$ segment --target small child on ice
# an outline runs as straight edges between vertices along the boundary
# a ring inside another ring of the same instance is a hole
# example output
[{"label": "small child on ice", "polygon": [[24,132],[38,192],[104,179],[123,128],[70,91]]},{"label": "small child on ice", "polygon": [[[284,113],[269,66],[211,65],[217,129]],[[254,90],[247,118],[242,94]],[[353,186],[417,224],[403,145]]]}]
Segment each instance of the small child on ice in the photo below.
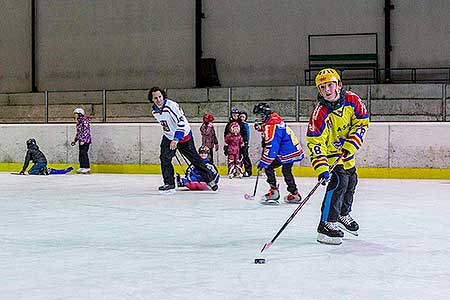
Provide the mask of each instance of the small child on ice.
[{"label": "small child on ice", "polygon": [[47,160],[45,156],[38,146],[34,138],[31,138],[26,141],[27,151],[23,167],[19,174],[24,176],[29,165],[30,161],[32,161],[33,165],[28,172],[29,175],[45,175],[64,174],[68,173],[74,169],[72,167],[62,170],[53,169],[51,168],[47,168]]},{"label": "small child on ice", "polygon": [[236,122],[232,122],[230,125],[230,132],[225,137],[225,145],[228,149],[228,170],[229,178],[237,177],[241,178],[243,177],[242,164],[241,153],[241,149],[244,145],[244,140],[240,133],[240,125]]},{"label": "small child on ice", "polygon": [[[192,165],[190,165],[186,171],[185,178],[181,178],[179,174],[176,174],[176,179],[178,187],[186,187],[190,190],[209,190],[208,185],[205,180],[200,173],[199,170]],[[207,146],[201,146],[198,151],[199,155],[203,162],[206,166],[213,176],[213,181],[218,184],[220,177],[219,173],[217,169],[214,165],[209,159],[208,157],[210,150]]]},{"label": "small child on ice", "polygon": [[218,140],[216,135],[214,126],[212,122],[214,121],[214,116],[210,114],[205,114],[203,117],[203,123],[200,128],[200,130],[202,138],[202,146],[205,146],[209,148],[209,161],[214,162],[213,156],[213,152],[218,150]]}]

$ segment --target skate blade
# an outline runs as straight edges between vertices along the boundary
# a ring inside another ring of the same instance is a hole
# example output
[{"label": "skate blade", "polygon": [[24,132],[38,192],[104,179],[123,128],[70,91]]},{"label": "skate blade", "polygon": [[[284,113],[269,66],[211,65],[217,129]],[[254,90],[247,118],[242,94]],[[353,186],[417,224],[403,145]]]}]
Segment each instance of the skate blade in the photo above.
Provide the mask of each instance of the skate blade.
[{"label": "skate blade", "polygon": [[280,204],[279,202],[275,201],[260,201],[259,203],[263,205],[272,206],[279,206]]},{"label": "skate blade", "polygon": [[171,195],[176,193],[176,190],[175,189],[171,189],[169,190],[164,191],[160,191],[158,192],[162,195]]},{"label": "skate blade", "polygon": [[342,238],[338,237],[330,237],[324,234],[319,233],[317,239],[318,242],[321,243],[331,245],[338,245],[342,244]]},{"label": "skate blade", "polygon": [[356,231],[351,231],[347,229],[344,225],[340,224],[338,224],[339,228],[348,233],[349,233],[354,236],[359,236],[358,232]]}]

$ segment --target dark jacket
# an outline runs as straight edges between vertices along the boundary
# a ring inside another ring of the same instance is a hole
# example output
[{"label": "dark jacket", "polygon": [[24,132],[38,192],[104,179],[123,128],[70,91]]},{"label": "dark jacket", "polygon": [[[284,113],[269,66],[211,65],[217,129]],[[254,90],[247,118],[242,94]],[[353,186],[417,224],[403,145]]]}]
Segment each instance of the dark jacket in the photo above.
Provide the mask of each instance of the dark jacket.
[{"label": "dark jacket", "polygon": [[24,164],[23,166],[23,170],[25,170],[27,169],[30,162],[31,161],[36,164],[37,163],[47,163],[47,160],[44,154],[40,151],[38,146],[34,144],[30,145],[27,151]]}]

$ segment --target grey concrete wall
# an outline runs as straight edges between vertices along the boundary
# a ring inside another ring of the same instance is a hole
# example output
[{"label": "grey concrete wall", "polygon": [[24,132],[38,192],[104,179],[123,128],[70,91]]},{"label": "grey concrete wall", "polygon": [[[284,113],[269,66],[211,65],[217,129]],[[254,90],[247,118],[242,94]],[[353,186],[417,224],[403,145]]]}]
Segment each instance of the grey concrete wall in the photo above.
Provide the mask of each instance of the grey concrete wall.
[{"label": "grey concrete wall", "polygon": [[31,1],[27,0],[0,0],[0,92],[4,93],[11,92],[27,92],[31,91],[31,19]]},{"label": "grey concrete wall", "polygon": [[194,87],[194,14],[195,8],[193,0],[171,0],[157,1],[135,0],[131,1],[113,0],[92,1],[88,0],[61,0],[57,1],[44,0],[37,1],[38,21],[38,63],[39,77],[38,84],[41,90],[131,89],[155,85],[186,87]]},{"label": "grey concrete wall", "polygon": [[[191,88],[195,85],[194,22],[195,0],[122,1],[118,0],[80,1],[62,0],[57,1],[43,0],[37,2],[37,82],[40,90],[78,90],[143,88],[153,85],[160,85],[173,88]],[[313,34],[377,32],[380,66],[384,66],[384,1],[352,0],[333,1],[325,0],[308,1],[288,0],[279,1],[267,0],[238,0],[216,1],[203,1],[205,17],[203,21],[203,56],[216,58],[219,77],[223,86],[292,86],[304,83],[304,71],[308,63],[307,35]],[[447,36],[450,31],[450,2],[445,0],[397,0],[392,15],[392,67],[449,67],[450,61],[447,51],[450,47],[450,41]],[[20,0],[2,0],[0,14],[0,92],[24,92],[31,90],[31,36],[30,1]],[[332,42],[334,52],[348,52],[348,45],[364,48],[366,44],[354,39]],[[329,46],[324,43],[319,47],[326,52]]]},{"label": "grey concrete wall", "polygon": [[[229,0],[227,1],[204,1],[205,13],[206,17],[204,21],[204,56],[216,58],[219,77],[223,86],[250,86],[295,85],[304,83],[304,71],[308,64],[308,34],[319,34],[367,32],[379,32],[379,50],[383,49],[383,32],[384,28],[383,1],[361,1],[349,0],[335,1],[323,0],[309,1],[287,0],[282,1],[264,0]],[[333,52],[350,52],[351,46],[347,48],[348,41],[336,41],[332,42]],[[380,59],[383,60],[383,51],[380,51]],[[365,47],[360,44],[354,47]]]},{"label": "grey concrete wall", "polygon": [[[365,143],[357,156],[358,166],[362,167],[383,168],[450,168],[450,141],[447,137],[450,130],[450,123],[371,123]],[[95,164],[159,164],[159,145],[162,134],[159,124],[92,124],[92,131],[93,144],[90,149],[91,162]],[[69,145],[75,133],[75,125],[0,125],[0,162],[23,162],[26,151],[25,141],[32,137],[36,138],[38,144],[47,157],[50,163],[63,163],[78,164],[78,149]],[[261,152],[260,137],[259,133],[252,129],[251,134],[250,155],[253,162],[258,160]],[[219,165],[226,165],[226,160],[222,152],[224,123],[216,123],[216,130],[220,146],[214,162]],[[306,123],[290,123],[291,127],[304,146],[306,145]],[[201,136],[199,130],[199,124],[193,124],[192,128],[196,145],[200,146]],[[309,157],[299,165],[310,166]]]}]

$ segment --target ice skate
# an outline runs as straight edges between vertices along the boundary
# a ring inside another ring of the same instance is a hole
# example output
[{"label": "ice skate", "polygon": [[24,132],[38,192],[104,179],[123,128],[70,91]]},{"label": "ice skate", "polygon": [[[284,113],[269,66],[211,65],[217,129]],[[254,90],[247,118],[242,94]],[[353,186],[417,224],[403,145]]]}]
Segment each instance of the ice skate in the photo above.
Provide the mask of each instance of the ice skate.
[{"label": "ice skate", "polygon": [[184,185],[181,179],[180,173],[179,175],[177,172],[176,177],[177,188],[178,187],[184,187]]},{"label": "ice skate", "polygon": [[278,188],[273,188],[271,187],[269,191],[262,197],[260,203],[264,205],[278,205],[280,204],[278,200],[280,197],[279,191]]},{"label": "ice skate", "polygon": [[90,174],[90,168],[82,168],[80,173],[83,174]]},{"label": "ice skate", "polygon": [[339,216],[338,220],[339,224],[339,227],[344,230],[353,235],[358,236],[358,232],[359,226],[357,222],[348,214],[349,215],[343,216]]},{"label": "ice skate", "polygon": [[318,231],[317,241],[321,243],[333,245],[340,245],[342,242],[342,238],[344,234],[339,228],[337,224],[337,222],[325,222],[321,221],[319,224],[317,231]]},{"label": "ice skate", "polygon": [[212,181],[208,183],[208,187],[213,191],[217,191],[218,190],[218,186],[216,182],[214,181]]},{"label": "ice skate", "polygon": [[80,168],[78,169],[77,169],[76,173],[79,174],[81,174],[83,169],[84,168]]},{"label": "ice skate", "polygon": [[284,197],[284,202],[291,204],[300,204],[302,199],[302,198],[298,192],[296,193],[288,193],[290,194]]},{"label": "ice skate", "polygon": [[174,194],[176,192],[175,187],[175,185],[171,185],[165,184],[161,186],[158,189],[161,194],[169,195],[170,194]]}]

